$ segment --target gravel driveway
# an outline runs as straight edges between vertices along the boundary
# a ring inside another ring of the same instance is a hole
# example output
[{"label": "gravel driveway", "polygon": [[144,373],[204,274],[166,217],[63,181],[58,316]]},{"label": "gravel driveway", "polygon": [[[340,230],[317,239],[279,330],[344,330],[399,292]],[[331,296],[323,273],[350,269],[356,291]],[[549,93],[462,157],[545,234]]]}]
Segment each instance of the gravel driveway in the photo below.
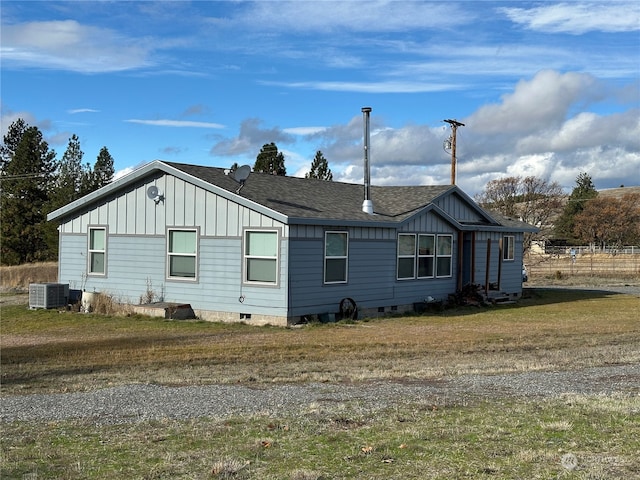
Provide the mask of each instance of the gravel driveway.
[{"label": "gravel driveway", "polygon": [[173,387],[143,384],[130,385],[79,393],[47,394],[1,397],[0,418],[2,422],[39,420],[86,419],[100,424],[131,423],[162,418],[181,419],[203,417],[224,418],[237,415],[254,414],[280,415],[334,407],[338,404],[355,406],[365,413],[412,401],[431,404],[457,403],[480,398],[552,398],[567,394],[590,395],[609,395],[613,394],[640,395],[640,365],[622,365],[561,372],[534,372],[494,375],[469,375],[442,379],[352,384],[293,384],[260,386],[220,385]]}]

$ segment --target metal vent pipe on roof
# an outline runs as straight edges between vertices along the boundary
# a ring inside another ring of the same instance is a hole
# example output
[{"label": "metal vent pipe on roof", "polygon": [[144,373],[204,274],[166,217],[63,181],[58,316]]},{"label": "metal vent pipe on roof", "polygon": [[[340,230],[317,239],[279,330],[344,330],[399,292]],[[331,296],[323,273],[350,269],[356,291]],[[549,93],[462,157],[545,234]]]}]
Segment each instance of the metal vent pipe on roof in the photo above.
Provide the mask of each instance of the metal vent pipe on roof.
[{"label": "metal vent pipe on roof", "polygon": [[369,126],[371,107],[364,107],[362,108],[364,124],[364,200],[362,206],[363,211],[368,214],[373,214],[373,204],[370,193],[370,167],[369,154],[370,132],[370,126]]}]

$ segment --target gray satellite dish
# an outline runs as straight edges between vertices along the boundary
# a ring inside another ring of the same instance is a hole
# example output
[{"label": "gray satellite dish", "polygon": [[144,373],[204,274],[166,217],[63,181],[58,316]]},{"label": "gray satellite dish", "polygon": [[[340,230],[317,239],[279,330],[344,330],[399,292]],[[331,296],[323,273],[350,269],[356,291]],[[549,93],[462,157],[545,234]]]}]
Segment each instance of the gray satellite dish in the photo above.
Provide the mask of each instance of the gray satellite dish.
[{"label": "gray satellite dish", "polygon": [[244,185],[246,180],[251,173],[251,167],[248,165],[244,165],[237,168],[234,173],[234,178],[240,185],[238,189],[236,190],[236,194],[238,194]]},{"label": "gray satellite dish", "polygon": [[234,173],[234,179],[240,183],[243,183],[249,176],[251,172],[251,167],[248,165],[244,165],[238,168],[237,168],[235,172]]},{"label": "gray satellite dish", "polygon": [[157,205],[160,201],[164,201],[164,195],[160,193],[160,192],[157,186],[148,186],[147,193],[147,195],[149,199],[153,200],[156,204]]},{"label": "gray satellite dish", "polygon": [[155,186],[149,186],[147,190],[147,195],[149,199],[155,200],[156,197],[158,197],[158,188]]}]

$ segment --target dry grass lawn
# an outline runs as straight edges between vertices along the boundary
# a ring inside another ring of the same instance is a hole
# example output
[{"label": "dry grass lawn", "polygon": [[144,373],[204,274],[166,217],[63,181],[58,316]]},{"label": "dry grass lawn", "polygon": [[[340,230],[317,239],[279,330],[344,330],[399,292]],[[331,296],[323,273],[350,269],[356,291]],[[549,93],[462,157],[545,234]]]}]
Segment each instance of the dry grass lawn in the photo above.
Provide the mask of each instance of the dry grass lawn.
[{"label": "dry grass lawn", "polygon": [[[35,422],[8,422],[1,424],[0,478],[45,479],[158,478],[275,480],[506,479],[520,478],[619,479],[639,478],[640,403],[637,395],[622,394],[535,399],[491,398],[470,402],[400,402],[393,407],[365,413],[358,401],[307,406],[300,413],[275,417],[258,413],[244,417],[147,420],[115,425],[100,425],[88,419]],[[527,298],[512,306],[459,308],[432,315],[395,317],[349,323],[315,324],[294,328],[259,327],[190,321],[173,321],[137,316],[112,316],[28,309],[25,305],[0,304],[2,395],[80,391],[135,382],[180,385],[216,383],[256,383],[264,387],[273,382],[353,382],[387,379],[425,379],[456,374],[565,369],[640,362],[640,299],[635,295],[537,288],[527,290]]]},{"label": "dry grass lawn", "polygon": [[23,306],[7,306],[2,309],[2,394],[85,390],[110,385],[134,382],[149,382],[174,385],[249,382],[363,381],[396,378],[425,378],[480,372],[484,373],[549,369],[568,369],[640,361],[640,324],[637,317],[640,300],[635,296],[560,290],[531,289],[528,297],[515,305],[482,308],[466,307],[433,315],[386,318],[352,323],[316,324],[293,328],[259,327],[190,321],[168,321],[143,317],[118,317],[40,310],[31,312]]}]

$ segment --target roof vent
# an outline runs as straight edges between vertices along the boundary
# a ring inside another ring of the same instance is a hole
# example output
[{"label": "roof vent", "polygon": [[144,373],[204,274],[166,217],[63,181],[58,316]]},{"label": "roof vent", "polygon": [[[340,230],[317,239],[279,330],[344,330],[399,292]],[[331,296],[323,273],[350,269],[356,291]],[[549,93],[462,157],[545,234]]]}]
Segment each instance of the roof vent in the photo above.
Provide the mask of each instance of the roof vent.
[{"label": "roof vent", "polygon": [[364,107],[362,108],[364,123],[364,200],[362,206],[363,211],[368,214],[373,214],[373,204],[370,193],[370,167],[369,154],[370,132],[369,122],[370,118],[371,107]]}]

